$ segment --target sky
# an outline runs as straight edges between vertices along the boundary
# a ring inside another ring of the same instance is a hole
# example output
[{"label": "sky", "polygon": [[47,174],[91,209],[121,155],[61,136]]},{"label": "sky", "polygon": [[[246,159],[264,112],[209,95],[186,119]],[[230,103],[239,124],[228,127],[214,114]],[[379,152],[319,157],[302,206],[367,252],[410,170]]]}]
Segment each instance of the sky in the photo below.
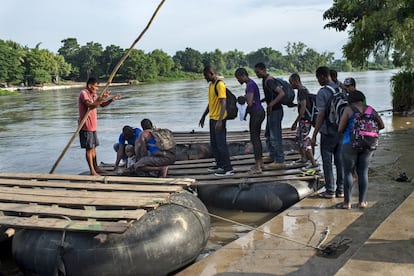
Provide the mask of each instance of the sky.
[{"label": "sky", "polygon": [[[153,22],[135,48],[150,52],[156,49],[160,49],[172,56],[178,51],[182,51],[188,47],[201,52],[210,52],[218,49],[224,52],[236,49],[246,54],[264,47],[270,47],[285,54],[285,48],[289,42],[294,43],[301,42],[320,53],[327,52],[334,52],[336,58],[342,58],[341,48],[347,41],[347,33],[323,28],[328,22],[322,19],[323,12],[332,6],[333,0],[302,0],[298,1],[286,0],[166,0]],[[55,53],[63,45],[61,41],[67,38],[76,38],[81,46],[89,42],[101,43],[104,48],[112,44],[125,49],[129,48],[147,24],[161,0],[4,0],[0,0],[0,40],[10,40],[33,49],[40,42],[40,49],[47,49]]]}]

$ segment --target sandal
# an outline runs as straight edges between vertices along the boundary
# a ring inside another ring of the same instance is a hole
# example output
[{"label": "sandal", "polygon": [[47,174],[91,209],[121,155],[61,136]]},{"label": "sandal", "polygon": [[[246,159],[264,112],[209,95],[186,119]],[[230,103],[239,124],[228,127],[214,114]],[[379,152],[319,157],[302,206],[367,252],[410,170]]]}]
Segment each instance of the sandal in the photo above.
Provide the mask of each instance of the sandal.
[{"label": "sandal", "polygon": [[359,202],[358,204],[358,208],[363,208],[361,209],[366,208],[368,207],[368,202],[366,201],[362,202]]},{"label": "sandal", "polygon": [[335,208],[342,209],[351,209],[351,205],[350,203],[342,202],[343,203],[339,203],[335,205]]},{"label": "sandal", "polygon": [[252,167],[249,171],[248,173],[251,174],[262,174],[262,170],[261,168],[259,169],[255,167]]},{"label": "sandal", "polygon": [[316,170],[314,169],[309,169],[305,171],[300,174],[300,176],[314,176],[316,174]]}]

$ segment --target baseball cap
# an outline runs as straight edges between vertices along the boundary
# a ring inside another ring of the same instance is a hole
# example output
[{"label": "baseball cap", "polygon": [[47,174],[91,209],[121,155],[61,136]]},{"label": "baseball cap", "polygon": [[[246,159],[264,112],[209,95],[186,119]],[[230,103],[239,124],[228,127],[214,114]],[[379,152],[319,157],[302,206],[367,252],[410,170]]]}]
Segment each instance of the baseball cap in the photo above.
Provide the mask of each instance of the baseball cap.
[{"label": "baseball cap", "polygon": [[348,78],[346,78],[343,83],[345,86],[351,86],[349,85],[355,86],[356,83],[354,78],[350,77]]}]

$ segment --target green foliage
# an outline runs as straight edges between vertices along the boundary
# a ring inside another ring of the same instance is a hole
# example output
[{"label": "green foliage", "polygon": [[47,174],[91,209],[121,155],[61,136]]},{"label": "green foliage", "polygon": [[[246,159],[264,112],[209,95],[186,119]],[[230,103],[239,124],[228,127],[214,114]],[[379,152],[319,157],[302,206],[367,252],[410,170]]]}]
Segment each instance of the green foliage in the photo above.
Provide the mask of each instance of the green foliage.
[{"label": "green foliage", "polygon": [[[379,69],[389,65],[388,60],[388,54],[392,51],[393,63],[396,66],[405,68],[405,70],[392,78],[393,94],[393,109],[397,112],[406,112],[412,110],[414,106],[414,94],[413,90],[414,84],[414,77],[412,69],[412,65],[414,61],[414,49],[413,45],[414,41],[414,0],[380,0],[376,1],[340,0],[334,0],[333,6],[324,13],[324,18],[330,22],[324,28],[334,28],[339,31],[344,31],[348,28],[349,36],[349,41],[343,48],[345,56],[353,63],[369,69]],[[368,58],[373,56],[376,62],[375,64],[368,63]]]},{"label": "green foliage", "polygon": [[0,96],[16,95],[20,94],[18,93],[20,92],[15,91],[11,91],[5,90],[0,89]]},{"label": "green foliage", "polygon": [[393,54],[394,65],[411,67],[414,60],[414,49],[412,45],[414,41],[414,36],[412,35],[414,31],[414,0],[380,0],[376,1],[340,0],[334,0],[333,6],[324,13],[323,18],[330,21],[323,27],[328,28],[333,28],[339,31],[343,31],[348,30],[349,36],[349,42],[342,48],[347,59],[358,65],[364,66],[371,55],[384,54],[388,57],[391,50]]},{"label": "green foliage", "polygon": [[202,73],[204,67],[202,55],[200,52],[191,48],[186,48],[185,51],[178,51],[173,57],[174,62],[176,63],[178,68],[183,71],[188,72]]},{"label": "green foliage", "polygon": [[414,104],[414,71],[404,71],[392,77],[391,82],[393,89],[393,108],[395,112],[400,112],[404,113],[407,112],[412,111]]},{"label": "green foliage", "polygon": [[[257,62],[264,62],[271,73],[277,75],[289,72],[313,72],[322,64],[333,66],[339,71],[352,70],[352,63],[345,61],[335,61],[331,52],[318,53],[301,42],[287,44],[286,51],[288,55],[284,55],[280,52],[269,47],[265,47],[246,54],[236,49],[225,53],[218,49],[211,52],[202,53],[191,48],[187,48],[183,51],[179,51],[172,57],[160,49],[147,53],[141,50],[133,49],[115,75],[114,81],[147,82],[177,79],[187,79],[202,78],[202,72],[204,67],[209,64],[215,66],[219,74],[232,77],[237,68],[244,67],[249,71]],[[75,38],[68,38],[61,41],[63,46],[58,50],[58,54],[54,54],[36,45],[33,49],[23,48],[17,43],[0,41],[0,82],[20,84],[22,81],[28,85],[51,82],[57,83],[67,80],[85,81],[90,76],[95,76],[103,80],[107,79],[127,51],[115,45],[110,45],[103,49],[102,45],[92,41],[80,46]],[[389,63],[385,55],[377,55],[376,60],[385,64]]]},{"label": "green foliage", "polygon": [[17,82],[23,79],[24,69],[25,71],[24,64],[23,66],[25,53],[20,45],[11,41],[4,41],[0,39],[0,82],[12,83]]}]

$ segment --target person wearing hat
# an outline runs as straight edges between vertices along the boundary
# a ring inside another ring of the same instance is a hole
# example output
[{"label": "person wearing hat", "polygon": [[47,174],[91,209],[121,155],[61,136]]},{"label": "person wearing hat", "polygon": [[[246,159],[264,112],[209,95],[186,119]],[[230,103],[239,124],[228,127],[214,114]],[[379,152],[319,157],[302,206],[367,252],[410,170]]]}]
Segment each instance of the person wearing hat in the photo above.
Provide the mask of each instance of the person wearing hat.
[{"label": "person wearing hat", "polygon": [[[352,92],[356,91],[356,82],[354,78],[350,77],[349,77],[345,79],[343,83],[343,87],[342,87],[347,93],[349,96]],[[366,98],[364,94],[360,91],[359,91],[363,96],[364,98],[363,103],[366,104]]]},{"label": "person wearing hat", "polygon": [[[355,113],[364,113],[369,106],[363,103],[365,96],[361,91],[355,90],[348,95],[348,99],[349,105],[345,108],[340,120],[338,128],[338,133],[344,133],[342,155],[343,153],[344,179],[344,201],[336,205],[337,208],[346,209],[350,209],[351,205],[350,200],[351,200],[353,184],[353,172],[356,170],[358,177],[358,185],[359,195],[358,208],[367,208],[366,196],[368,185],[368,167],[374,150],[357,151],[359,150],[353,148],[352,134],[354,125]],[[383,129],[384,128],[384,124],[381,118],[375,110],[371,106],[372,110],[371,115],[378,125],[378,130]]]},{"label": "person wearing hat", "polygon": [[354,78],[350,77],[349,77],[345,79],[343,83],[344,88],[348,93],[356,90],[356,83]]}]

